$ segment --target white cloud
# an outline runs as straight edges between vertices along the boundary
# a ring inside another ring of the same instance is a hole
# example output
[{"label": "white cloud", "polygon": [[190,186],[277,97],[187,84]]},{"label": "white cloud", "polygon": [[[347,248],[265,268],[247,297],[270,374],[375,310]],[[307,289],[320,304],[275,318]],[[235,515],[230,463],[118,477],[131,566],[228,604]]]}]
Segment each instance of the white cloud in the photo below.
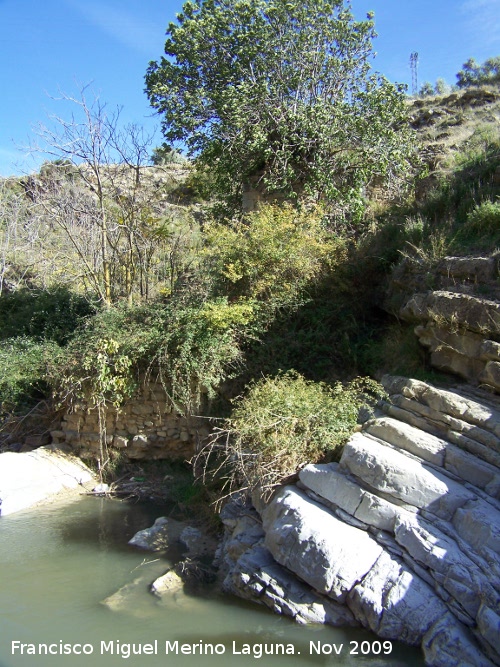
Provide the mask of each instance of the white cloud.
[{"label": "white cloud", "polygon": [[465,16],[465,20],[469,30],[476,41],[483,46],[490,46],[497,45],[500,41],[500,0],[467,0],[461,4],[460,9]]},{"label": "white cloud", "polygon": [[127,47],[147,56],[151,56],[151,45],[158,44],[158,25],[122,8],[117,8],[107,4],[82,0],[67,0],[68,4],[78,11],[86,20],[105,32],[114,39]]}]

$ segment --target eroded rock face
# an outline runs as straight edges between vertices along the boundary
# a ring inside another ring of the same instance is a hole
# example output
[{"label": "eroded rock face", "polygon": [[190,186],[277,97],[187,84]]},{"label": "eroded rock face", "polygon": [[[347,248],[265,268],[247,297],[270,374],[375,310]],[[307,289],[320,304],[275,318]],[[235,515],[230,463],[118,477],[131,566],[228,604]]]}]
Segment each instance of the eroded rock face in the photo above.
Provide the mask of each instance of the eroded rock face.
[{"label": "eroded rock face", "polygon": [[277,563],[264,543],[264,533],[260,519],[255,510],[233,501],[222,510],[222,519],[228,530],[221,551],[220,571],[225,575],[221,587],[227,592],[268,607],[277,613],[289,616],[299,623],[321,623],[342,627],[358,625],[348,607],[321,595],[299,579],[290,571]]},{"label": "eroded rock face", "polygon": [[392,314],[414,326],[414,331],[421,345],[428,350],[430,364],[442,371],[454,374],[472,384],[485,385],[500,393],[500,285],[498,280],[500,265],[500,253],[487,257],[446,257],[438,261],[406,258],[393,271],[384,306]]},{"label": "eroded rock face", "polygon": [[39,448],[30,452],[21,453],[7,452],[0,454],[0,515],[7,515],[29,507],[59,495],[80,492],[90,492],[95,485],[95,480],[91,471],[78,459],[55,447],[48,446]]},{"label": "eroded rock face", "polygon": [[[381,636],[421,646],[428,666],[447,667],[452,665],[489,666],[500,663],[500,528],[499,471],[495,458],[500,451],[500,399],[484,394],[441,390],[421,381],[387,377],[384,382],[391,397],[384,408],[391,416],[370,421],[348,441],[339,464],[308,465],[300,472],[298,486],[284,486],[261,512],[262,524],[256,511],[247,507],[240,517],[226,516],[228,534],[223,552],[228,571],[225,581],[226,590],[261,603],[302,622],[347,623],[349,618]],[[350,615],[343,619],[338,609],[345,609]]]}]

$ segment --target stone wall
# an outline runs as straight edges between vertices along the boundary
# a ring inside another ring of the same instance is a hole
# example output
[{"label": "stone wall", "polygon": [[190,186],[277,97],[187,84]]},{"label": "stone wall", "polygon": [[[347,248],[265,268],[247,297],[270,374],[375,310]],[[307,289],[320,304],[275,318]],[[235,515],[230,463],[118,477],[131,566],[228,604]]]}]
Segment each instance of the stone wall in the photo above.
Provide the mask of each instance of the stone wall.
[{"label": "stone wall", "polygon": [[[126,457],[133,460],[169,459],[174,458],[183,459],[190,458],[195,451],[197,443],[209,434],[209,420],[198,417],[186,418],[173,409],[161,384],[152,382],[143,385],[140,390],[119,409],[111,405],[107,407],[104,426],[106,443],[110,448],[119,451]],[[98,458],[100,451],[100,431],[98,409],[91,409],[83,403],[75,406],[64,415],[60,429],[51,432],[53,442],[59,444],[65,443],[82,458]]]}]

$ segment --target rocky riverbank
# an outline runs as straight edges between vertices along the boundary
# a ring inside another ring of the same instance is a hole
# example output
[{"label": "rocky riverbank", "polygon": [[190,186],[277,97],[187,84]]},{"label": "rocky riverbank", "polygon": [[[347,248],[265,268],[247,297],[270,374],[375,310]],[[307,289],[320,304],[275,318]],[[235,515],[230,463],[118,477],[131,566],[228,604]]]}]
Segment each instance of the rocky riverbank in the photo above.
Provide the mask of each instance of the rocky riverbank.
[{"label": "rocky riverbank", "polygon": [[500,400],[496,397],[473,389],[441,390],[423,382],[387,376],[384,383],[391,397],[384,407],[386,414],[369,422],[347,442],[339,463],[305,466],[296,485],[284,486],[269,504],[256,509],[237,502],[224,508],[222,518],[227,530],[223,552],[226,591],[266,605],[301,622],[315,621],[335,625],[361,625],[384,637],[422,646],[427,664],[442,667],[460,664],[477,667],[500,663]]}]

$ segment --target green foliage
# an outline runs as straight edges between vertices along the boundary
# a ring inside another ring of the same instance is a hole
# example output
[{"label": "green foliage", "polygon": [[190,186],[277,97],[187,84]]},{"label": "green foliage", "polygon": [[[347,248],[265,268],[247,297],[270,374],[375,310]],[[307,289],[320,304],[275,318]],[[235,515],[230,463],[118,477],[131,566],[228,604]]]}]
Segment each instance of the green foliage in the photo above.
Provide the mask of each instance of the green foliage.
[{"label": "green foliage", "polygon": [[265,206],[240,222],[229,226],[214,224],[205,229],[205,243],[198,268],[186,282],[177,286],[166,299],[135,307],[116,306],[104,310],[82,327],[66,349],[63,367],[54,368],[51,378],[61,400],[86,400],[119,404],[134,391],[139,373],[148,371],[159,375],[177,409],[188,414],[197,410],[204,394],[213,397],[218,386],[240,368],[244,347],[249,341],[261,336],[279,310],[296,308],[309,284],[343,252],[343,245],[322,228],[320,214],[299,213],[290,207]]},{"label": "green foliage", "polygon": [[419,343],[412,326],[404,325],[398,322],[390,322],[388,326],[380,327],[375,337],[370,341],[365,350],[366,368],[373,373],[386,373],[424,380],[431,380],[432,373],[425,350]]},{"label": "green foliage", "polygon": [[192,203],[205,203],[209,201],[214,191],[214,179],[212,174],[209,170],[201,168],[200,165],[196,165],[190,171],[186,179],[175,188],[173,194],[177,196],[179,202]]},{"label": "green foliage", "polygon": [[4,340],[0,348],[0,417],[4,417],[9,414],[22,414],[31,408],[47,391],[47,366],[57,358],[59,350],[57,345],[51,341],[37,342],[25,336]]},{"label": "green foliage", "polygon": [[478,127],[475,131],[448,162],[446,172],[440,175],[436,184],[416,206],[418,216],[423,222],[423,238],[420,247],[427,252],[441,246],[442,254],[492,251],[498,243],[498,234],[495,224],[496,199],[500,194],[495,174],[500,164],[500,138],[497,133],[486,127]]},{"label": "green foliage", "polygon": [[364,21],[355,21],[349,7],[341,0],[230,0],[198,0],[186,2],[175,23],[168,24],[165,56],[159,62],[151,62],[146,75],[146,90],[153,107],[163,114],[163,131],[167,142],[184,141],[198,164],[212,171],[215,192],[235,211],[240,207],[242,187],[251,185],[268,193],[278,193],[292,199],[305,192],[329,201],[349,203],[356,212],[362,200],[362,187],[372,179],[394,178],[399,169],[405,169],[411,144],[403,86],[394,85],[384,78],[370,72],[370,59],[373,55],[371,40],[375,36],[372,14]]},{"label": "green foliage", "polygon": [[185,164],[189,161],[178,151],[167,144],[164,143],[159,147],[154,148],[152,154],[151,159],[152,165],[159,166],[173,164]]},{"label": "green foliage", "polygon": [[494,249],[500,247],[500,202],[485,201],[480,204],[476,205],[468,214],[465,222],[458,231],[454,240],[454,245],[463,247],[472,246],[479,251],[490,252]]},{"label": "green foliage", "polygon": [[493,202],[487,201],[475,207],[467,216],[466,226],[473,232],[487,235],[500,232],[500,202]]},{"label": "green foliage", "polygon": [[151,372],[159,375],[177,408],[187,414],[196,408],[204,392],[212,393],[228,373],[228,369],[242,355],[238,343],[241,334],[238,327],[246,320],[239,310],[234,317],[227,310],[227,303],[200,301],[193,297],[191,301],[173,300],[134,307],[119,306],[103,310],[83,327],[66,348],[63,355],[51,369],[50,380],[61,402],[68,402],[83,399],[95,405],[108,402],[118,405],[134,393],[140,373]]},{"label": "green foliage", "polygon": [[435,84],[434,89],[436,95],[444,95],[449,93],[451,89],[451,88],[447,83],[444,78],[439,78],[437,79]]},{"label": "green foliage", "polygon": [[133,393],[137,386],[138,372],[146,370],[161,344],[164,329],[168,322],[168,309],[159,302],[130,307],[123,303],[100,311],[80,328],[67,346],[58,361],[50,370],[50,380],[60,401],[68,403],[82,399],[93,405],[108,402],[118,405]]},{"label": "green foliage", "polygon": [[339,239],[328,233],[322,224],[320,211],[298,213],[289,205],[266,205],[244,219],[230,225],[214,224],[206,230],[206,264],[214,282],[213,289],[216,294],[224,295],[232,302],[241,300],[245,303],[255,303],[261,314],[274,314],[278,308],[293,307],[302,299],[305,286],[320,275],[327,265],[335,263],[345,247]]},{"label": "green foliage", "polygon": [[11,293],[3,293],[0,297],[0,395],[1,404],[0,416],[4,417],[8,414],[21,414],[31,408],[41,397],[50,395],[50,369],[58,368],[62,354],[60,347],[68,344],[78,326],[95,312],[95,308],[82,296],[74,293],[63,286],[46,290],[29,290],[25,288]]},{"label": "green foliage", "polygon": [[467,62],[462,65],[463,69],[457,73],[457,84],[459,88],[464,88],[483,85],[500,83],[500,56],[496,56],[488,59],[482,64],[478,64],[474,58],[470,58]]},{"label": "green foliage", "polygon": [[248,317],[239,308],[233,309],[223,301],[206,302],[202,305],[194,304],[185,308],[173,309],[160,340],[154,359],[163,382],[170,394],[170,398],[178,410],[186,414],[191,414],[199,409],[203,394],[207,394],[209,398],[214,397],[216,390],[222,382],[233,375],[242,357],[240,343],[245,334],[244,327]]},{"label": "green foliage", "polygon": [[420,97],[424,97],[433,96],[434,94],[434,88],[432,84],[427,81],[422,84],[422,85],[419,91],[419,95]]},{"label": "green foliage", "polygon": [[22,336],[30,337],[38,340],[42,339],[54,341],[60,345],[64,345],[72,335],[74,331],[83,320],[96,312],[96,308],[82,295],[77,294],[65,287],[59,286],[44,290],[23,288],[18,290],[0,295],[0,339]]},{"label": "green foliage", "polygon": [[446,82],[443,78],[438,78],[434,85],[427,81],[423,83],[419,91],[419,97],[427,97],[437,95],[444,95],[450,92],[451,88]]},{"label": "green foliage", "polygon": [[338,457],[342,446],[353,432],[356,425],[360,408],[382,396],[384,390],[373,380],[359,378],[344,386],[340,383],[330,386],[309,381],[297,373],[289,372],[278,376],[264,378],[250,384],[245,395],[237,401],[230,418],[225,427],[203,453],[209,456],[222,448],[223,468],[229,475],[229,483],[232,490],[241,486],[248,490],[259,489],[268,492],[307,463],[316,462],[326,455],[330,459]]}]

